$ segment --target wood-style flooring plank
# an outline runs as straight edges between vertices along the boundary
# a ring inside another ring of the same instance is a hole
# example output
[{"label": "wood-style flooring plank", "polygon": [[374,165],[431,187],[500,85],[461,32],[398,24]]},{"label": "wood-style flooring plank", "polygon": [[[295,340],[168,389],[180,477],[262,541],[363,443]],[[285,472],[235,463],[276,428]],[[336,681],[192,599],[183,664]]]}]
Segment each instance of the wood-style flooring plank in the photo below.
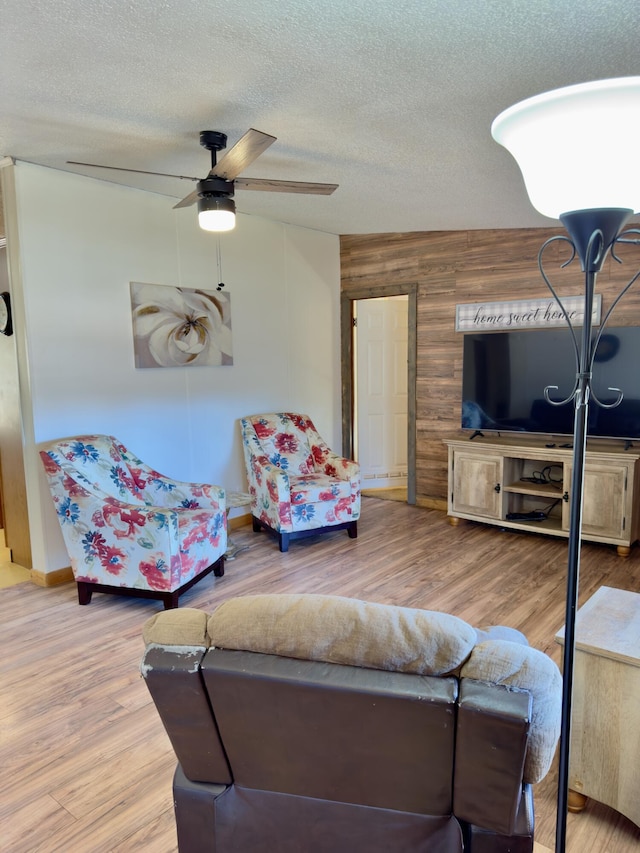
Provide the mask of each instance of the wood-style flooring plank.
[{"label": "wood-style flooring plank", "polygon": [[[79,607],[74,585],[43,588],[27,584],[0,590],[0,686],[0,836],[2,853],[176,853],[171,787],[175,757],[139,672],[144,621],[162,607],[158,602],[95,594],[90,605]],[[506,624],[524,631],[531,644],[560,662],[561,650],[553,638],[563,623],[567,541],[513,532],[473,523],[450,526],[443,512],[365,497],[357,540],[350,540],[344,531],[292,542],[288,553],[281,554],[274,539],[245,527],[234,530],[234,540],[243,550],[227,564],[224,578],[208,577],[181,597],[181,605],[211,610],[229,597],[269,592],[327,593],[452,613],[475,625]],[[616,812],[591,800],[583,814],[568,816],[568,853],[629,853],[640,850],[640,830]],[[580,604],[603,585],[640,591],[640,546],[625,561],[609,546],[586,544],[581,556]],[[556,766],[536,790],[536,840],[541,848],[554,848],[557,771]]]}]

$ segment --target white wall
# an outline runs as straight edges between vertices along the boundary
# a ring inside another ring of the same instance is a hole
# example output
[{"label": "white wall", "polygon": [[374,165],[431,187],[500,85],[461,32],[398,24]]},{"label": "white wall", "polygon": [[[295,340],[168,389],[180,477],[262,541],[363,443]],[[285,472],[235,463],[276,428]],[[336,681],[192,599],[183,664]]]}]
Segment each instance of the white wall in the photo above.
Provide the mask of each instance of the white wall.
[{"label": "white wall", "polygon": [[30,411],[23,412],[26,441],[27,484],[34,569],[48,573],[69,564],[37,452],[37,444],[60,437],[93,432],[112,433],[148,464],[176,479],[217,483],[234,490],[246,487],[238,421],[241,416],[264,411],[294,410],[308,413],[331,445],[340,448],[339,237],[240,214],[235,231],[220,236],[223,282],[231,297],[234,366],[155,369],[135,369],[134,362],[129,283],[135,281],[215,290],[218,281],[216,236],[199,230],[195,208],[173,211],[174,199],[20,162],[15,167],[24,326],[15,332],[26,337],[26,371]]}]

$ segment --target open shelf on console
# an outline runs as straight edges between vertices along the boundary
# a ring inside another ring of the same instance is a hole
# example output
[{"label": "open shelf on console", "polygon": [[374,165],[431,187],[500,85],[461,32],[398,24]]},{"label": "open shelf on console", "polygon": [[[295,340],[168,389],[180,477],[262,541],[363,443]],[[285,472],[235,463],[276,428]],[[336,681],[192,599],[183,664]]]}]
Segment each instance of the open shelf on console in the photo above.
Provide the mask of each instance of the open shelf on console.
[{"label": "open shelf on console", "polygon": [[505,492],[523,494],[548,498],[562,497],[562,484],[534,483],[519,481],[508,484],[503,485]]}]

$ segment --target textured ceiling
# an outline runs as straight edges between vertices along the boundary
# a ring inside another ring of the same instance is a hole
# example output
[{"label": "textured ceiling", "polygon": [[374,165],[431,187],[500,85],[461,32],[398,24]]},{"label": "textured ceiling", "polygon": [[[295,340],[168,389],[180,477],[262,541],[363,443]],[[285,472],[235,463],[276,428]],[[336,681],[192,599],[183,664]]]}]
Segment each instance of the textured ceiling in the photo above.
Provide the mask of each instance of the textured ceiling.
[{"label": "textured ceiling", "polygon": [[[590,80],[640,74],[639,0],[335,0],[102,0],[0,0],[0,154],[60,169],[68,169],[181,199],[195,185],[172,178],[149,177],[66,166],[69,159],[200,177],[209,170],[209,154],[198,143],[200,129],[225,131],[231,145],[251,126],[276,136],[277,140],[242,176],[338,183],[340,188],[329,197],[236,191],[237,210],[336,234],[540,226],[552,224],[531,209],[517,166],[508,153],[490,138],[490,124],[500,111],[518,100],[557,87]],[[195,208],[185,208],[175,215],[195,216]]]}]

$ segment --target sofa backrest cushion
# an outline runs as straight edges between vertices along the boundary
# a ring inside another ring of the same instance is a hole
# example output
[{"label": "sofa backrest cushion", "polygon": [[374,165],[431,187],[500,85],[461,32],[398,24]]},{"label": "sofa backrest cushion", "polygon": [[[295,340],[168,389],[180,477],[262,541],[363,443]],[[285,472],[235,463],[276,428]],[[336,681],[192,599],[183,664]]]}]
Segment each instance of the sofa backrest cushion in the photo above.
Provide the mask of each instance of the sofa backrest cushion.
[{"label": "sofa backrest cushion", "polygon": [[456,671],[468,657],[476,641],[476,630],[459,618],[443,613],[372,603],[331,595],[283,594],[246,596],[229,600],[218,607],[209,618],[207,631],[214,647],[265,653],[300,659],[352,665],[381,670],[439,676]]}]

